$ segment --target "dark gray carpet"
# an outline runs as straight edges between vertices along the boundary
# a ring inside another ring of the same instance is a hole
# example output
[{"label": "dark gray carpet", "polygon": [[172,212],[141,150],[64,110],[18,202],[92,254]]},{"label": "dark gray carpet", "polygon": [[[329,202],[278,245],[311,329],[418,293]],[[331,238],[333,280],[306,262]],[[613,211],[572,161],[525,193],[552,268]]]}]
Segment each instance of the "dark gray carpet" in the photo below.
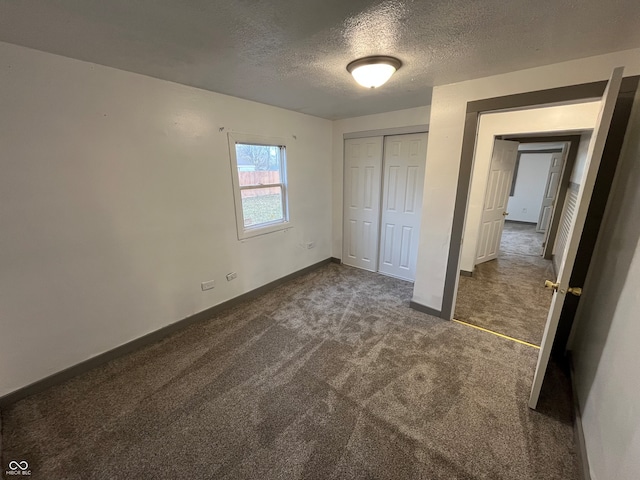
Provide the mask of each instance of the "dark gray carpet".
[{"label": "dark gray carpet", "polygon": [[542,251],[542,237],[535,233],[535,226],[507,223],[503,234],[500,253],[497,259],[477,265],[472,277],[461,276],[455,310],[454,318],[537,345],[540,345],[552,297],[551,292],[544,288],[544,280],[555,279],[552,262],[536,255],[522,253],[529,251]]},{"label": "dark gray carpet", "polygon": [[554,369],[549,387],[543,393],[542,412],[530,411],[526,406],[537,354],[535,349],[452,322],[439,320],[408,308],[412,284],[356,269],[331,264],[206,322],[192,326],[163,341],[15,404],[3,412],[3,467],[12,459],[28,460],[35,479],[376,479],[577,479],[571,418],[571,401],[566,379]]}]

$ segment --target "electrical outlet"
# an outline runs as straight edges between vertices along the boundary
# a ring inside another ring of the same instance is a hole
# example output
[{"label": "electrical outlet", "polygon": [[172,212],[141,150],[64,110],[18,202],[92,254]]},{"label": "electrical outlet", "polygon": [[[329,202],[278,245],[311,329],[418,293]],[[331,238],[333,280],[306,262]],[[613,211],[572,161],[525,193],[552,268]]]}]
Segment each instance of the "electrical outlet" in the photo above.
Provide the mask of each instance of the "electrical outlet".
[{"label": "electrical outlet", "polygon": [[237,274],[236,272],[232,272],[226,275],[227,281],[231,281],[237,278]]},{"label": "electrical outlet", "polygon": [[202,291],[204,291],[212,289],[215,287],[215,280],[210,280],[201,283],[201,287]]},{"label": "electrical outlet", "polygon": [[306,248],[309,249],[311,249],[315,247],[315,242],[307,242],[306,244]]}]

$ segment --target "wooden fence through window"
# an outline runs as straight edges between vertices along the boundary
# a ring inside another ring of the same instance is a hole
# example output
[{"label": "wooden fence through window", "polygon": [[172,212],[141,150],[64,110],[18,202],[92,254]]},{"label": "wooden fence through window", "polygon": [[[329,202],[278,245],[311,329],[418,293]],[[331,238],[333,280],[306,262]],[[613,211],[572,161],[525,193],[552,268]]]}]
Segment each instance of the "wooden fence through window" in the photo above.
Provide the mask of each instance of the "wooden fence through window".
[{"label": "wooden fence through window", "polygon": [[[240,186],[268,184],[280,183],[280,171],[238,171]],[[248,198],[267,195],[278,195],[281,193],[281,189],[276,187],[271,188],[257,189],[248,189],[242,190],[242,198]]]}]

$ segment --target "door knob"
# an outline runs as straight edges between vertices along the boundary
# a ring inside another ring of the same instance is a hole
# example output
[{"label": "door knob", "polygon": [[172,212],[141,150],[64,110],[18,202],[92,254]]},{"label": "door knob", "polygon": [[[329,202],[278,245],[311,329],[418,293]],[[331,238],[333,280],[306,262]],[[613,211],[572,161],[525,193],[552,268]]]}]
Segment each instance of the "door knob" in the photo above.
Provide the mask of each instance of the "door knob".
[{"label": "door knob", "polygon": [[552,289],[553,291],[557,291],[559,287],[559,283],[557,282],[553,282],[549,280],[545,280],[545,285],[544,283],[545,288]]},{"label": "door knob", "polygon": [[[553,282],[549,280],[545,280],[545,285],[544,283],[545,288],[551,289],[554,291],[558,291],[559,286],[559,282]],[[571,287],[567,289],[567,292],[579,297],[582,293],[582,288],[578,287]],[[562,289],[561,293],[565,293],[564,289],[563,291]]]},{"label": "door knob", "polygon": [[510,214],[507,212],[503,212],[502,214],[503,216],[507,216]]},{"label": "door knob", "polygon": [[582,293],[582,288],[578,287],[570,287],[568,290],[568,292],[574,295],[580,297]]}]

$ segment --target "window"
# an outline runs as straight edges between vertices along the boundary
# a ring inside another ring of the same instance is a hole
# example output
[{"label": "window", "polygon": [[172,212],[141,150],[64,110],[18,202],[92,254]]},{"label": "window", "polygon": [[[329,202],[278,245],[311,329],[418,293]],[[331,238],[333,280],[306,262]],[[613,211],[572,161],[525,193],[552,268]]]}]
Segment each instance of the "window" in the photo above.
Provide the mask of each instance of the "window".
[{"label": "window", "polygon": [[242,239],[288,228],[288,207],[286,173],[286,147],[285,142],[281,140],[247,135],[229,134],[230,153],[232,168],[238,238]]}]

